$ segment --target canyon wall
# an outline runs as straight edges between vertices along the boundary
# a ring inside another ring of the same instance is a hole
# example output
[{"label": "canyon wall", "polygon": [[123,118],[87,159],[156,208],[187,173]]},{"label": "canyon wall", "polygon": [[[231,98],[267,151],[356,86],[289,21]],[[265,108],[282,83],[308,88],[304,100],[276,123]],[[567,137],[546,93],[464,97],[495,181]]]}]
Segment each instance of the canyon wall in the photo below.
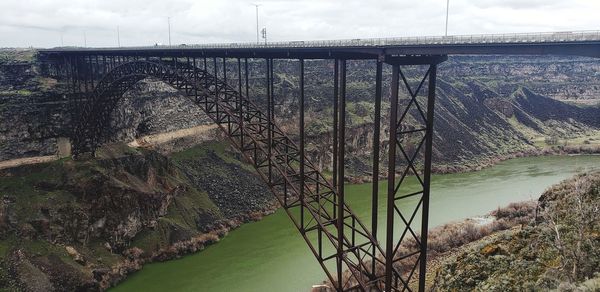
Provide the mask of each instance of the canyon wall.
[{"label": "canyon wall", "polygon": [[[440,172],[472,168],[500,157],[532,150],[548,137],[569,138],[589,135],[593,137],[600,127],[600,111],[598,107],[600,62],[594,59],[569,57],[462,56],[452,57],[439,67],[435,123],[434,162]],[[41,77],[37,73],[34,59],[2,62],[0,69],[0,116],[3,122],[0,126],[0,161],[29,156],[51,155],[56,152],[56,138],[69,136],[70,117],[64,88],[54,80]],[[129,141],[142,136],[210,124],[206,116],[193,104],[164,83],[152,80],[144,80],[128,93],[112,115],[112,141]],[[368,174],[373,141],[373,124],[374,66],[372,62],[349,60],[347,93],[348,157],[349,174],[355,176]],[[307,154],[325,170],[331,167],[332,83],[332,61],[306,60],[306,106]],[[277,123],[293,138],[297,138],[298,80],[298,65],[295,61],[275,60],[275,105]],[[250,99],[265,107],[264,61],[250,61]],[[384,86],[382,130],[382,154],[387,148],[390,71],[386,65],[384,72]],[[410,67],[405,72],[410,82],[418,81],[417,76],[422,68]],[[232,61],[228,66],[229,73],[235,75],[237,63]],[[418,114],[412,110],[409,115],[417,127]],[[212,131],[207,139],[219,138]],[[401,98],[405,103],[406,91],[402,91]],[[386,155],[381,155],[384,166]]]}]

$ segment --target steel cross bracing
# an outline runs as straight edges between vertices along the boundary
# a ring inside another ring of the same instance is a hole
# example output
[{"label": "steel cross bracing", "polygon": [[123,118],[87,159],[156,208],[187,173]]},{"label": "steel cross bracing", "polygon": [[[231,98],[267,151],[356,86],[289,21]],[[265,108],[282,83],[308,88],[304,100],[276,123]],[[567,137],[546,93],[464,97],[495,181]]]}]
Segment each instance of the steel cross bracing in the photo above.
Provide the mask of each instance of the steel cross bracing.
[{"label": "steel cross bracing", "polygon": [[[431,165],[435,91],[437,64],[430,64],[417,83],[411,84],[399,65],[392,65],[392,75],[390,105],[390,144],[395,145],[389,147],[388,172],[387,209],[386,257],[386,287],[395,287],[387,291],[403,290],[408,287],[414,274],[418,271],[419,277],[418,290],[425,291],[426,262],[428,219],[430,188]],[[408,175],[415,176],[419,188],[408,191],[400,188]],[[421,214],[421,224],[420,232],[415,231],[413,222],[419,211]],[[399,88],[404,88],[407,92],[407,99],[399,100]],[[402,212],[400,205],[409,203],[409,212]],[[407,236],[414,242],[412,247],[405,245]],[[394,237],[396,231],[401,231],[398,241]],[[399,225],[393,222],[398,219],[402,221]],[[416,166],[419,160],[423,167]],[[397,270],[401,273],[391,273]]]},{"label": "steel cross bracing", "polygon": [[[254,167],[273,192],[301,234],[332,284],[337,291],[386,291],[424,289],[428,207],[436,66],[444,57],[400,57],[382,56],[376,60],[376,76],[372,208],[371,228],[365,226],[345,201],[344,190],[346,75],[346,59],[335,59],[333,76],[334,80],[334,162],[333,181],[328,181],[305,155],[304,106],[305,102],[304,59],[298,60],[298,67],[300,95],[299,100],[298,143],[292,140],[274,123],[273,59],[265,58],[267,107],[266,114],[249,98],[248,60],[239,58],[234,62],[227,62],[227,58],[111,56],[99,55],[67,55],[47,67],[49,75],[67,77],[73,91],[73,140],[74,156],[92,152],[109,137],[110,115],[125,92],[142,79],[151,77],[164,81],[180,91],[202,109],[227,135],[232,143]],[[377,233],[379,157],[382,87],[382,67],[388,63],[392,68],[390,130],[389,141],[396,141],[397,147],[389,147],[387,213],[385,249],[380,246]],[[417,88],[412,88],[400,67],[414,64],[430,66]],[[400,186],[409,174],[415,176],[422,187],[420,191],[402,195]],[[420,197],[414,211],[406,215],[397,207],[397,202],[410,197]],[[416,110],[422,119],[422,126],[417,129],[406,129],[409,112]],[[414,152],[405,151],[404,136],[422,134]],[[399,247],[409,233],[419,247],[414,251],[406,252]],[[399,87],[405,87],[410,97],[409,102],[400,108]],[[420,209],[422,218],[420,236],[411,223]],[[417,287],[411,280],[418,268],[420,274]],[[426,82],[428,90],[425,99],[419,96]],[[420,169],[416,164],[419,156],[425,157]],[[409,260],[415,263],[408,269],[402,264]],[[399,217],[403,224],[394,222]]]}]

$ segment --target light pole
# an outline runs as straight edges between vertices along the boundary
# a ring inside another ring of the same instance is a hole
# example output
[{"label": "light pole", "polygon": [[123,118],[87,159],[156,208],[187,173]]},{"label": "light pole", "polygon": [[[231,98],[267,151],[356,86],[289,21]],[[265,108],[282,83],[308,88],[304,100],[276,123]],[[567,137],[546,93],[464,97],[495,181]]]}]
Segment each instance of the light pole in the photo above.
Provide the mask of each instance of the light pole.
[{"label": "light pole", "polygon": [[446,18],[445,35],[446,36],[448,36],[448,23],[449,7],[449,0],[447,0],[447,5]]},{"label": "light pole", "polygon": [[120,40],[120,30],[118,25],[117,28],[117,41],[118,47],[121,47]]},{"label": "light pole", "polygon": [[84,43],[84,48],[87,47],[87,41],[86,32],[84,29],[83,33]]},{"label": "light pole", "polygon": [[171,45],[171,32],[170,17],[168,17],[168,38],[169,48]]},{"label": "light pole", "polygon": [[256,40],[258,45],[260,43],[259,36],[259,24],[258,7],[261,5],[259,4],[250,4],[255,6],[256,16]]}]

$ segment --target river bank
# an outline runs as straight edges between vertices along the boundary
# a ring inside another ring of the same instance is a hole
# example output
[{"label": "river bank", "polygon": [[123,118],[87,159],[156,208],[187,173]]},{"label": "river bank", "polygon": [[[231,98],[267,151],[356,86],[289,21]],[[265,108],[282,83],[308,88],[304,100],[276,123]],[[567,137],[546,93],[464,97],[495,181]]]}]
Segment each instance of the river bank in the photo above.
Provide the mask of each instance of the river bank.
[{"label": "river bank", "polygon": [[[122,229],[134,228],[138,230],[126,236],[127,248],[114,249],[111,244],[104,244],[104,249],[110,253],[113,259],[103,263],[86,260],[82,261],[81,258],[95,258],[99,248],[90,249],[84,244],[80,247],[75,243],[53,239],[53,245],[59,245],[55,251],[75,262],[79,261],[78,265],[92,277],[82,276],[81,285],[90,285],[102,290],[116,285],[149,263],[167,261],[200,251],[224,238],[230,231],[238,228],[245,223],[261,220],[265,215],[273,214],[277,210],[278,206],[271,194],[263,189],[264,196],[272,199],[253,205],[250,211],[234,211],[227,219],[213,220],[204,217],[201,224],[196,223],[183,228],[184,232],[175,231],[176,235],[172,238],[162,243],[156,243],[155,239],[144,239],[143,230],[165,230],[169,233],[173,233],[173,227],[180,229],[179,224],[169,223],[166,229],[153,221],[167,215],[164,210],[158,212],[157,217],[138,227],[125,220]],[[168,155],[172,158],[160,158],[161,161],[173,160],[183,175],[189,179],[203,177],[208,178],[194,185],[208,187],[212,184],[213,193],[225,192],[230,193],[237,188],[232,184],[228,187],[215,189],[215,184],[210,181],[216,178],[205,171],[197,173],[198,169],[204,168],[207,163],[211,169],[220,164],[234,163],[249,173],[253,173],[253,169],[249,166],[237,161],[236,155],[225,144],[213,142],[208,143],[208,149],[201,150],[196,147],[189,148],[176,140],[181,139],[191,139],[184,134],[172,139],[167,139],[159,143],[144,143],[144,147],[137,150],[127,147],[118,149],[114,147],[100,155],[99,160],[119,158],[124,153],[128,151],[149,151],[143,148],[152,148]],[[491,160],[486,169],[510,158],[543,155],[585,153],[590,152],[584,148],[574,148],[554,147],[552,151],[547,150],[524,153],[518,153],[511,156]],[[32,225],[34,230],[29,232],[29,240],[38,241],[36,233],[40,233],[36,224],[48,224],[48,216],[42,214],[42,219],[29,218],[24,226]],[[7,259],[12,262],[24,264],[30,263],[31,255],[18,251],[12,250]],[[35,182],[34,185],[40,185],[43,192],[56,192],[56,187],[61,183],[51,182]],[[157,180],[157,176],[147,171],[134,174],[147,184]],[[159,209],[164,209],[172,203],[178,191],[174,191],[173,195],[165,195],[165,201]],[[27,171],[39,171],[44,168],[43,164],[39,166],[24,166]],[[9,219],[7,230],[24,228],[17,223],[11,223]],[[229,179],[228,172],[220,172],[216,180]],[[235,199],[223,197],[217,204],[226,204]],[[17,177],[25,171],[16,171],[11,175],[12,170],[8,170],[9,176]],[[14,238],[7,241],[5,236],[5,242],[11,250]],[[14,197],[10,195],[7,197],[9,209]],[[178,145],[180,151],[172,152],[173,145]],[[12,269],[6,270],[14,275],[20,273]],[[197,157],[203,157],[200,162],[193,162]],[[168,190],[181,182],[175,182],[175,184],[167,187]],[[77,188],[76,183],[72,181],[72,188]],[[459,173],[456,169],[452,169],[451,173]],[[41,233],[47,233],[42,226]],[[63,164],[64,160],[53,163]],[[88,225],[98,224],[97,220]],[[482,170],[483,166],[472,170]],[[24,283],[12,283],[18,286]],[[166,143],[167,147],[160,147]],[[199,228],[200,224],[205,227]]]},{"label": "river bank", "polygon": [[[485,215],[454,222],[447,223],[429,230],[428,235],[427,266],[427,291],[436,286],[435,275],[445,261],[465,246],[490,235],[510,229],[519,228],[535,219],[538,203],[534,201],[524,201],[512,203],[492,211]],[[397,257],[400,258],[404,255],[420,247],[413,238],[409,237],[400,245]],[[414,263],[418,260],[418,256],[412,256],[399,261],[394,264],[395,269],[401,271],[412,271]],[[412,290],[418,290],[418,267],[411,276],[408,272],[402,276]],[[312,292],[335,292],[332,284],[328,281],[324,281],[323,284],[313,286]],[[352,278],[349,271],[344,271],[344,277],[346,281]],[[381,272],[385,270],[384,266],[378,262],[377,270]],[[358,283],[350,280],[353,286]],[[384,286],[378,289],[383,290]]]},{"label": "river bank", "polygon": [[435,270],[431,288],[435,291],[470,291],[474,290],[497,291],[515,290],[544,291],[598,291],[600,287],[600,215],[597,210],[600,206],[600,172],[589,172],[563,181],[546,190],[539,199],[535,217],[529,220],[517,228],[497,232],[459,248],[445,258]]},{"label": "river bank", "polygon": [[[142,270],[114,288],[114,292],[135,290],[158,291],[169,289],[180,291],[191,291],[199,289],[207,291],[263,291],[267,289],[281,291],[305,291],[312,285],[320,282],[323,278],[321,270],[302,240],[284,213],[280,210],[258,222],[245,224],[229,234],[216,245],[211,246],[201,252],[168,262],[148,264]],[[542,157],[520,158],[503,162],[493,167],[477,172],[458,174],[435,175],[433,180],[430,224],[432,228],[452,221],[460,221],[467,218],[480,216],[512,202],[534,199],[547,187],[578,172],[585,171],[600,165],[600,156],[581,156],[571,157],[562,157]],[[370,183],[359,185],[346,185],[347,198],[359,217],[366,218],[370,216],[370,194]],[[381,182],[380,189],[385,189],[385,182]],[[468,200],[469,204],[463,204],[464,200]],[[403,207],[408,211],[409,205]],[[386,233],[382,229],[380,234]]]},{"label": "river bank", "polygon": [[[481,157],[464,164],[449,165],[445,164],[441,165],[432,164],[432,174],[448,174],[465,173],[477,171],[492,167],[497,164],[508,160],[517,158],[536,157],[561,156],[584,155],[600,155],[600,143],[594,144],[564,145],[537,147],[532,147],[526,150],[519,151],[501,155],[495,155],[491,157]],[[351,175],[346,177],[345,181],[352,184],[371,183],[374,177],[367,175]],[[387,179],[387,171],[380,171],[380,180]]]},{"label": "river bank", "polygon": [[440,174],[461,173],[473,171],[478,171],[496,165],[497,163],[516,158],[549,156],[572,155],[596,155],[600,154],[600,144],[582,144],[578,145],[552,146],[547,146],[540,148],[536,147],[528,150],[515,152],[504,155],[499,155],[494,157],[478,159],[476,164],[469,164],[457,166],[432,166],[432,172]]},{"label": "river bank", "polygon": [[[108,286],[113,286],[126,279],[128,275],[140,270],[145,264],[175,259],[202,250],[206,247],[217,242],[223,238],[231,231],[245,223],[259,221],[265,216],[273,213],[279,208],[274,205],[267,210],[242,216],[242,220],[231,220],[217,227],[188,240],[182,241],[170,246],[156,251],[149,255],[139,250],[133,250],[127,254],[127,260],[120,265],[113,267],[108,279]],[[491,167],[504,161],[517,158],[564,155],[587,155],[600,153],[600,145],[587,145],[549,146],[542,148],[533,148],[529,151],[524,151],[479,161],[478,165],[466,165],[462,167],[434,167],[433,172],[437,174],[453,174],[478,171]],[[179,150],[187,148],[180,142],[175,140],[180,139],[190,140],[195,134],[189,134],[181,137],[165,139],[159,143],[145,139],[144,147],[155,149],[168,155],[173,153],[172,144],[179,144]],[[448,224],[434,229],[434,233],[443,233],[449,229],[466,224],[471,226],[471,222],[468,221]],[[514,222],[503,222],[499,225],[495,221],[491,224],[498,228],[493,231],[506,229],[515,226]],[[357,179],[351,176],[347,181],[351,183],[370,183],[370,179]],[[479,237],[489,234],[490,228],[486,225],[485,232],[479,232]],[[171,136],[167,132],[164,136]]]}]

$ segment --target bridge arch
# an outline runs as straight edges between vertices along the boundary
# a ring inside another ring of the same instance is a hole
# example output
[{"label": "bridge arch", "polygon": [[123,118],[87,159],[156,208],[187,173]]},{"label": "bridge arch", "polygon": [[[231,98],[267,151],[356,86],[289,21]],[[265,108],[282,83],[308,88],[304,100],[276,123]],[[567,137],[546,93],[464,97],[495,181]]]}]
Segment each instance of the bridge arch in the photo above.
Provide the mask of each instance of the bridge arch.
[{"label": "bridge arch", "polygon": [[[153,78],[166,83],[180,92],[196,105],[200,95],[207,99],[209,94],[215,95],[215,78],[203,70],[183,63],[170,64],[166,62],[156,61],[141,60],[126,62],[115,67],[103,75],[91,92],[75,106],[81,107],[74,118],[77,122],[74,126],[72,139],[74,156],[84,153],[93,153],[97,147],[108,139],[110,134],[108,130],[112,113],[125,93],[131,89],[135,84],[146,78]],[[211,82],[207,82],[207,78],[211,78]]]},{"label": "bridge arch", "polygon": [[[95,150],[106,137],[106,129],[110,121],[110,114],[127,91],[138,82],[149,77],[163,81],[178,90],[200,108],[225,133],[232,143],[254,167],[273,192],[323,268],[329,280],[338,287],[344,286],[344,290],[367,290],[369,286],[374,285],[382,279],[381,271],[363,260],[370,257],[381,268],[386,260],[380,257],[384,252],[367,227],[362,223],[345,202],[336,205],[337,190],[312,162],[304,157],[298,146],[273,122],[272,118],[260,111],[257,106],[218,77],[186,63],[156,59],[128,61],[113,68],[103,76],[90,93],[84,99],[73,139],[74,155]],[[351,232],[338,238],[336,223]],[[337,216],[335,209],[342,210],[343,217]],[[400,277],[399,272],[394,270],[395,277]],[[342,218],[343,226],[337,221]],[[343,273],[346,268],[349,272]]]}]

